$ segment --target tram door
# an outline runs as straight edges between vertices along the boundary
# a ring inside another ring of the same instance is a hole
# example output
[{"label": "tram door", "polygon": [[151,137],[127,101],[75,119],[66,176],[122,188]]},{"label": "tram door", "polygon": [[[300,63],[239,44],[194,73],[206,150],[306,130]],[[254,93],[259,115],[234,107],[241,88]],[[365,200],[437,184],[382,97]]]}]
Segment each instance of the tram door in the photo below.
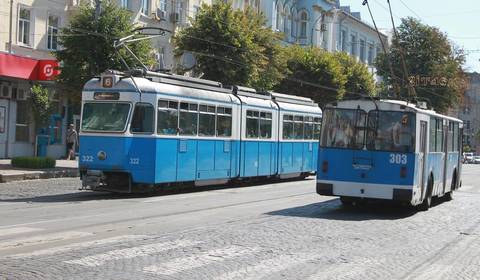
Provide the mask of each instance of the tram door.
[{"label": "tram door", "polygon": [[421,187],[422,193],[427,193],[425,192],[424,191],[426,186],[425,185],[425,172],[426,158],[425,160],[426,154],[426,150],[427,144],[426,146],[427,140],[426,142],[427,132],[427,122],[423,121],[420,121],[420,142],[419,161],[419,165],[421,172],[420,176],[421,180]]}]

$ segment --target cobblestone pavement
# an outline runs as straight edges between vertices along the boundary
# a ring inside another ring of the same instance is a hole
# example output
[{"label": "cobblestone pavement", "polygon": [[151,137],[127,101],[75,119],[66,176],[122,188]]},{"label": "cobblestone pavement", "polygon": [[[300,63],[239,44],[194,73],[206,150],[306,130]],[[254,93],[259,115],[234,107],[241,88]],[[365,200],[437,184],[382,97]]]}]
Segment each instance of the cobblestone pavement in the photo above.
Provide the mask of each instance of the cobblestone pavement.
[{"label": "cobblestone pavement", "polygon": [[474,182],[480,173],[480,166],[465,166],[462,188],[451,202],[438,201],[427,213],[388,205],[377,205],[361,208],[343,208],[338,199],[318,196],[314,192],[314,180],[282,183],[244,188],[221,189],[165,196],[141,196],[129,197],[76,191],[80,183],[74,179],[47,180],[39,191],[38,181],[18,184],[4,184],[0,189],[0,241],[0,278],[13,279],[284,279],[480,279],[480,202],[480,186]]}]

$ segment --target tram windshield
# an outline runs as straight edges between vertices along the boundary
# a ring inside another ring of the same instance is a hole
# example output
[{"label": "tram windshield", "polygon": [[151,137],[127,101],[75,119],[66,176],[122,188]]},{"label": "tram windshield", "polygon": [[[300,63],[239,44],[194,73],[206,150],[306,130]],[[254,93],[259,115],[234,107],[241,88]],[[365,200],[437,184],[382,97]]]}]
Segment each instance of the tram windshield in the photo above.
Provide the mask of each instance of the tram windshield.
[{"label": "tram windshield", "polygon": [[368,123],[367,150],[403,152],[413,152],[415,148],[415,114],[413,113],[400,112],[396,111],[370,111],[368,115]]},{"label": "tram windshield", "polygon": [[130,109],[130,104],[124,103],[115,103],[98,102],[94,103],[85,103],[83,107],[82,122],[82,131],[90,131],[113,132],[121,132],[125,130],[127,120]]}]

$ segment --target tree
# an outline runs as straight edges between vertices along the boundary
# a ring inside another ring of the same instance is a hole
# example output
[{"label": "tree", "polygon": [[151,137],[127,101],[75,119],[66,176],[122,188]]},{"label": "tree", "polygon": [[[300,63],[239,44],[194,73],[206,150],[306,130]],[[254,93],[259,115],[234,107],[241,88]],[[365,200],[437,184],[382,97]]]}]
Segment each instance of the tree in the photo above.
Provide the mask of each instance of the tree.
[{"label": "tree", "polygon": [[347,77],[344,73],[344,68],[334,54],[325,51],[317,48],[303,48],[299,46],[293,46],[286,49],[287,65],[287,73],[285,77],[276,88],[279,92],[308,97],[313,99],[321,105],[340,99],[344,96]]},{"label": "tree", "polygon": [[345,94],[344,98],[354,98],[359,96],[356,94],[371,95],[375,95],[375,81],[372,73],[370,73],[366,64],[362,63],[356,61],[356,59],[346,53],[342,52],[335,53],[335,57],[340,63],[342,67],[342,71],[346,78],[345,90],[346,94]]},{"label": "tree", "polygon": [[[128,11],[117,6],[115,2],[110,0],[103,0],[101,6],[101,12],[97,20],[95,17],[95,8],[89,5],[82,6],[72,18],[68,25],[62,29],[59,38],[59,43],[63,48],[54,53],[57,59],[61,61],[60,74],[57,81],[61,87],[76,94],[78,99],[84,83],[94,76],[108,69],[124,70],[125,67],[115,52],[114,44],[115,40],[131,34],[135,27],[131,22],[131,13]],[[151,43],[147,40],[138,41],[129,46],[138,58],[146,65],[152,64],[151,47]],[[128,64],[132,66],[139,66],[137,62],[122,48],[119,52],[125,59]]]},{"label": "tree", "polygon": [[[450,42],[445,34],[438,29],[424,24],[413,18],[402,19],[402,23],[398,28],[398,38],[393,39],[391,47],[387,53],[379,55],[376,62],[377,69],[379,74],[384,77],[386,83],[391,86],[400,85],[402,97],[408,97],[408,82],[414,87],[418,98],[429,100],[431,105],[439,112],[446,112],[450,106],[459,102],[464,90],[462,65],[465,60],[463,51],[454,47]],[[408,80],[404,75],[401,57],[405,57],[405,62],[408,74]],[[394,70],[393,76],[388,68],[388,61],[390,61]]]},{"label": "tree", "polygon": [[55,110],[50,98],[50,93],[48,89],[40,85],[37,84],[32,86],[31,91],[30,102],[33,113],[35,124],[37,128],[44,128],[48,126],[50,117],[54,112]]},{"label": "tree", "polygon": [[193,69],[196,73],[201,73],[202,78],[215,80],[227,85],[243,85],[263,89],[270,89],[277,84],[282,76],[283,57],[281,53],[281,48],[277,42],[280,37],[269,28],[265,26],[265,17],[249,8],[244,11],[232,9],[231,4],[227,1],[215,1],[211,6],[203,5],[190,26],[182,30],[175,36],[174,40],[176,47],[175,54],[180,55],[186,52],[191,52],[196,58],[196,64]]}]

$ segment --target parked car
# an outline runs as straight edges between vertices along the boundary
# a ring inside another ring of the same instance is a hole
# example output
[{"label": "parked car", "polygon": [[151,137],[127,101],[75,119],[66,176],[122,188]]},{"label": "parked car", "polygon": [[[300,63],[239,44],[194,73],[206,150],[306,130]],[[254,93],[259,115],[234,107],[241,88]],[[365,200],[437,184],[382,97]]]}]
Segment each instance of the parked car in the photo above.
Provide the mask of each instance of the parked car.
[{"label": "parked car", "polygon": [[472,163],[476,164],[480,164],[480,156],[474,156],[473,158],[473,162]]},{"label": "parked car", "polygon": [[472,153],[464,153],[463,155],[464,163],[474,163],[474,154]]}]

